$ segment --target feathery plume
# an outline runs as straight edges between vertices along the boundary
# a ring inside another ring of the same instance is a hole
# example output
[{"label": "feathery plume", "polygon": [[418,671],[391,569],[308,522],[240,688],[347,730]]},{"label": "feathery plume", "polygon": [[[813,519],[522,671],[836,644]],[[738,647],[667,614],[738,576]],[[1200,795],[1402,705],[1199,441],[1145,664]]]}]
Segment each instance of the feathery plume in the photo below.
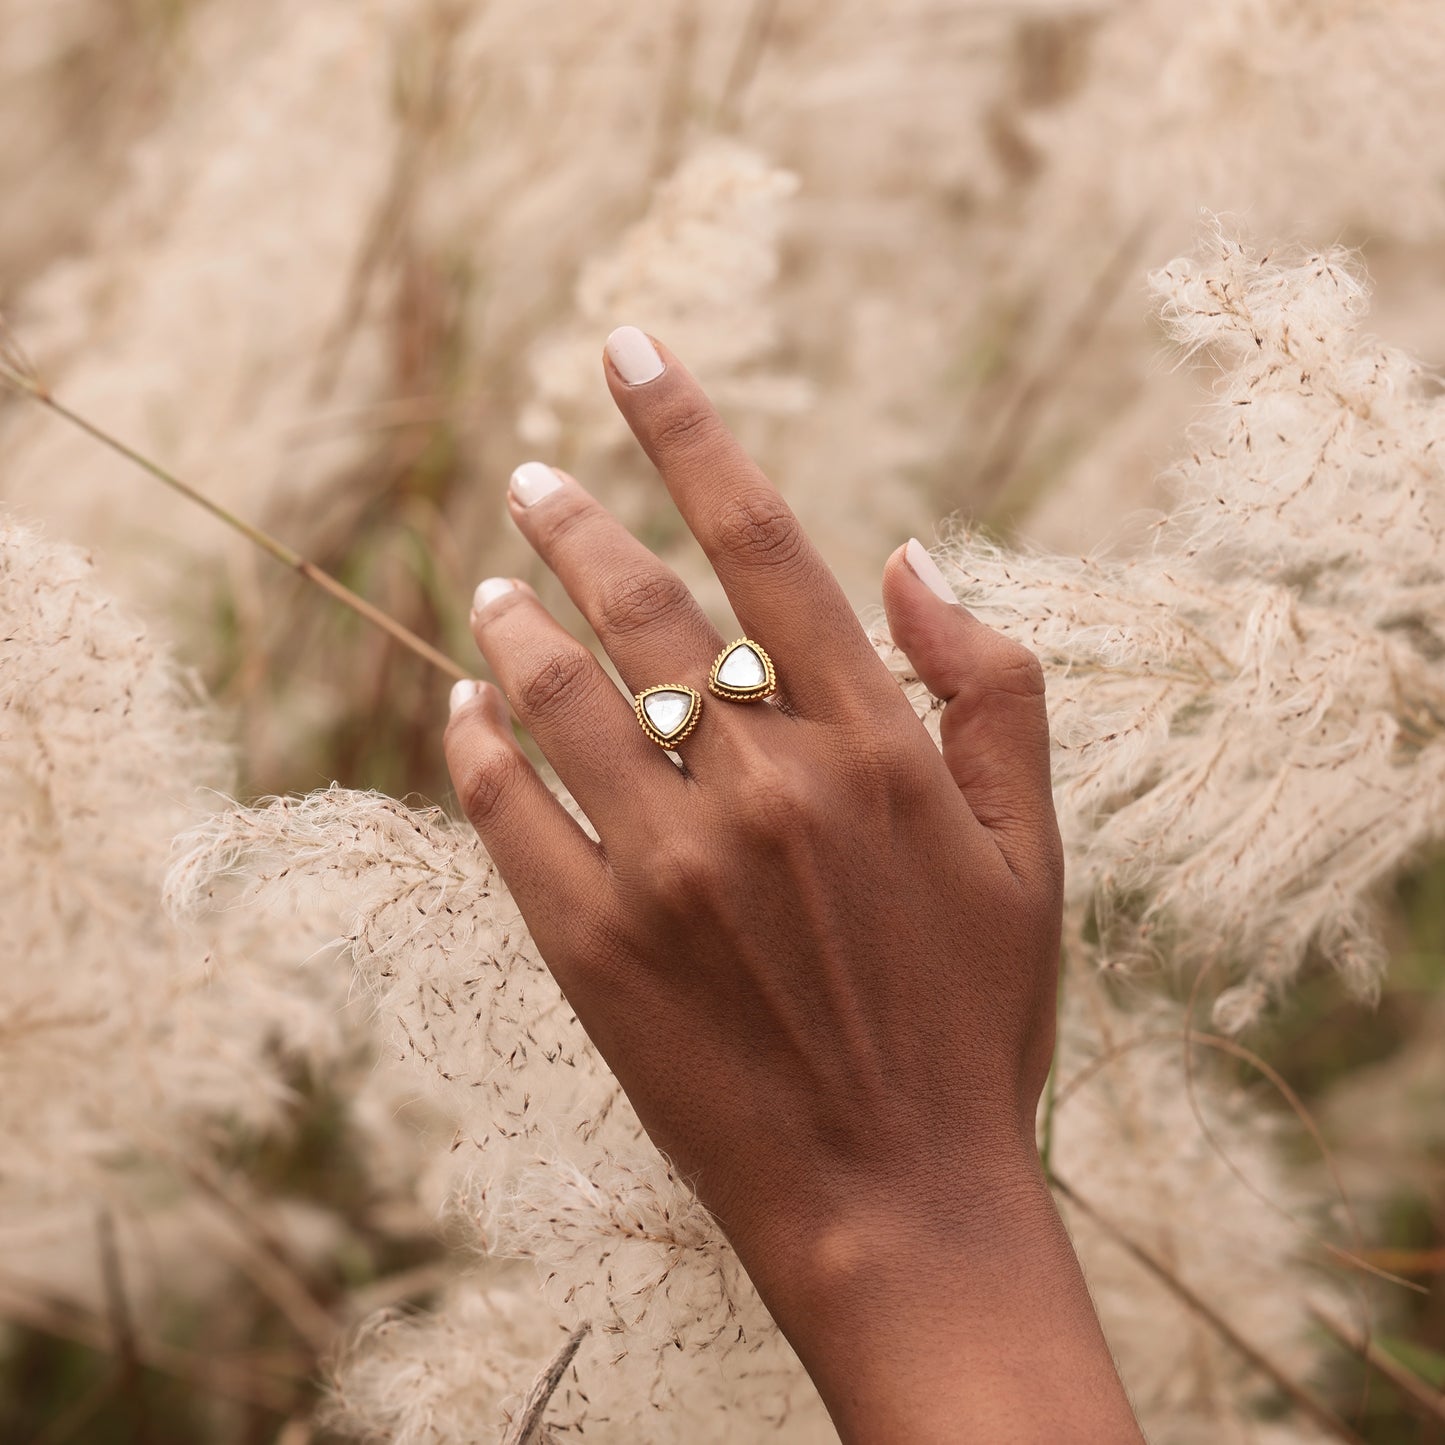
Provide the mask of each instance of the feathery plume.
[{"label": "feathery plume", "polygon": [[[95,1218],[110,1215],[133,1301],[204,1297],[234,1279],[234,1239],[207,1186],[242,1142],[285,1142],[296,1115],[295,1080],[322,1077],[347,1101],[345,1117],[363,1142],[376,1196],[402,1195],[395,1178],[414,1179],[420,1147],[390,1073],[377,1067],[365,1017],[347,1006],[349,970],[338,967],[326,933],[299,919],[281,931],[252,916],[219,913],[183,930],[162,912],[161,893],[173,837],[209,810],[231,777],[230,758],[195,684],[106,591],[86,556],[0,514],[0,873],[0,926],[7,948],[0,974],[0,1226],[10,1275],[72,1300],[97,1298]],[[255,1207],[304,1252],[324,1252],[336,1238],[337,1220],[264,1196]]]},{"label": "feathery plume", "polygon": [[[359,1342],[339,1371],[338,1401],[351,1427],[456,1445],[490,1428],[529,1385],[567,1329],[592,1326],[546,1416],[555,1428],[604,1429],[644,1441],[731,1440],[785,1428],[788,1440],[832,1439],[819,1402],[714,1222],[657,1152],[539,960],[492,865],[467,826],[375,795],[332,791],[216,815],[189,835],[172,879],[173,904],[185,909],[211,894],[244,908],[332,910],[398,1058],[425,1082],[453,1132],[430,1184],[452,1190],[453,1215],[488,1262],[428,1319],[386,1320]],[[1307,1281],[1293,1261],[1290,1223],[1237,1179],[1197,1133],[1181,1086],[1178,1037],[1165,1050],[1119,1047],[1106,1069],[1062,1098],[1054,1125],[1054,1165],[1089,1199],[1118,1214],[1289,1372],[1309,1363]],[[1244,1362],[1168,1291],[1148,1287],[1107,1236],[1083,1225],[1077,1230],[1086,1269],[1148,1427],[1175,1438],[1206,1440],[1209,1427],[1246,1420],[1272,1392]],[[1196,1090],[1215,1137],[1267,1198],[1296,1203],[1281,1182],[1268,1115],[1223,1098],[1208,1063],[1196,1065]],[[1065,1080],[1138,1030],[1095,989],[1075,999],[1062,1057]],[[1278,1430],[1279,1441],[1318,1438],[1304,1426]],[[504,1261],[535,1263],[529,1288]],[[498,1321],[492,1291],[505,1283],[507,1315]],[[510,1344],[523,1320],[531,1346]]]},{"label": "feathery plume", "polygon": [[[1069,1185],[1060,1203],[1109,1342],[1147,1437],[1194,1445],[1225,1440],[1317,1441],[1331,1438],[1298,1416],[1266,1428],[1259,1417],[1277,1415],[1283,1402],[1256,1363],[1187,1306],[1119,1244],[1118,1235],[1143,1248],[1236,1330],[1250,1349],[1292,1380],[1307,1387],[1321,1360],[1309,1313],[1311,1303],[1343,1308],[1342,1290],[1308,1259],[1310,1236],[1334,1234],[1319,1193],[1286,1172],[1283,1161],[1290,1134],[1277,1102],[1260,1088],[1231,1083],[1214,1055],[1195,1045],[1191,1070],[1186,1068],[1183,1009],[1155,998],[1138,997],[1122,1008],[1102,980],[1070,974],[1059,1028],[1050,1169]],[[1088,1202],[1088,1214],[1070,1203],[1071,1192]]]},{"label": "feathery plume", "polygon": [[[595,1330],[573,1363],[581,1384],[577,1420],[642,1431],[636,1439],[668,1439],[684,1419],[706,1439],[725,1440],[739,1418],[823,1417],[814,1392],[788,1351],[715,1223],[654,1148],[535,951],[507,891],[469,826],[381,796],[333,790],[217,814],[189,833],[169,880],[172,906],[184,913],[207,901],[267,910],[324,909],[337,919],[394,1056],[410,1068],[453,1129],[448,1149],[432,1162],[427,1191],[452,1192],[454,1213],[476,1248],[491,1258],[534,1260],[541,1278],[528,1307],[566,1329],[586,1320]],[[535,1361],[510,1380],[510,1391],[523,1391],[538,1366]],[[355,1393],[342,1377],[343,1399]]]},{"label": "feathery plume", "polygon": [[[1244,1028],[1315,956],[1331,963],[1355,993],[1371,994],[1383,963],[1371,905],[1379,887],[1440,832],[1445,809],[1445,548],[1444,407],[1428,379],[1406,355],[1360,335],[1365,289],[1341,254],[1259,255],[1214,229],[1199,261],[1179,260],[1152,277],[1169,328],[1187,350],[1207,349],[1222,369],[1218,396],[1173,475],[1176,504],[1139,555],[1068,557],[1006,550],[964,530],[940,557],[965,602],[1039,653],[1049,676],[1056,796],[1069,856],[1070,956],[1112,968],[1209,970],[1217,1023]],[[907,686],[907,663],[879,639]]]},{"label": "feathery plume", "polygon": [[716,403],[785,410],[804,405],[808,397],[800,382],[758,369],[779,341],[776,311],[769,303],[779,267],[778,241],[783,201],[797,189],[797,178],[735,143],[714,141],[687,157],[657,189],[646,216],[622,234],[612,249],[586,262],[575,287],[575,317],[531,348],[529,362],[536,389],[535,401],[523,413],[520,426],[527,441],[554,447],[565,433],[570,444],[593,448],[626,437],[626,427],[597,381],[599,338],[621,317],[663,336],[707,381]]}]

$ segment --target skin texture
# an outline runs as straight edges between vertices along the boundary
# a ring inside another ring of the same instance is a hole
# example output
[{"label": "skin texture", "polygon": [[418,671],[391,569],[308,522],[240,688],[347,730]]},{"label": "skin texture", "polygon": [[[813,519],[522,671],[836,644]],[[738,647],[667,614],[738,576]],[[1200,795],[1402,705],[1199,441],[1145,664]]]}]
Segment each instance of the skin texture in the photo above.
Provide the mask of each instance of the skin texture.
[{"label": "skin texture", "polygon": [[[513,519],[589,620],[629,690],[680,681],[705,694],[700,724],[680,748],[681,769],[641,731],[630,705],[585,646],[564,631],[523,583],[492,597],[472,615],[475,637],[500,686],[461,687],[445,742],[458,797],[513,892],[543,956],[655,1142],[696,1185],[814,1380],[844,1441],[1126,1441],[1140,1438],[1038,1162],[1033,1119],[1052,1055],[1063,862],[1052,802],[1043,676],[1034,655],[928,589],[898,549],[883,570],[883,597],[894,637],[944,707],[941,754],[875,653],[838,585],[778,492],[740,448],[683,365],[659,345],[663,371],[633,387],[605,360],[612,395],[713,565],[745,633],[769,649],[780,679],[777,703],[725,701],[706,693],[708,669],[725,642],[683,584],[570,477],[529,507],[510,497]],[[551,795],[514,739],[512,714],[528,729],[599,832],[593,843]]]}]

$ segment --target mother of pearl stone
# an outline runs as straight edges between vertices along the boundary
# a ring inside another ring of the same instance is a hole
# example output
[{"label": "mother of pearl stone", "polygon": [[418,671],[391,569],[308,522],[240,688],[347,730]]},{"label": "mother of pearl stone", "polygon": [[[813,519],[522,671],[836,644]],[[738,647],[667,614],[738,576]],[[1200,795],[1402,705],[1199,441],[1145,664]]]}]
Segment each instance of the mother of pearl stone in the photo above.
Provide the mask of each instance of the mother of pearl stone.
[{"label": "mother of pearl stone", "polygon": [[680,729],[687,720],[693,707],[693,699],[689,694],[677,690],[667,689],[648,694],[643,700],[642,706],[650,723],[664,737],[669,737]]},{"label": "mother of pearl stone", "polygon": [[720,685],[739,690],[750,690],[762,685],[767,678],[762,660],[748,643],[739,643],[727,655],[719,666],[716,677]]}]

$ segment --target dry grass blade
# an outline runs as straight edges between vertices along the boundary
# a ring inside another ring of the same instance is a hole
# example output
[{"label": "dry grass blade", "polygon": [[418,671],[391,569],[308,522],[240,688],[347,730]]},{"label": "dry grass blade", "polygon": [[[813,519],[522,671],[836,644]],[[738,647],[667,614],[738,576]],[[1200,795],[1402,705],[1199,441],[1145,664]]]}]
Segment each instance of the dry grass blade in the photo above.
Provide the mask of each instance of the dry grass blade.
[{"label": "dry grass blade", "polygon": [[1296,1408],[1337,1439],[1357,1445],[1364,1445],[1363,1438],[1312,1392],[1236,1331],[1233,1326],[1155,1255],[1124,1232],[1083,1199],[1055,1173],[1050,1180],[1052,1188],[1105,1233],[1108,1237],[1162,1284],[1245,1360],[1269,1380]]},{"label": "dry grass blade", "polygon": [[[134,1338],[135,1356],[144,1367],[180,1380],[197,1391],[284,1414],[293,1410],[303,1382],[299,1374],[293,1383],[234,1360],[195,1354],[137,1334]],[[116,1342],[109,1325],[64,1302],[40,1297],[31,1290],[0,1279],[0,1320],[82,1345],[103,1354],[110,1354]]]},{"label": "dry grass blade", "polygon": [[30,359],[3,315],[0,313],[0,378],[22,391],[38,392],[40,388],[38,375]]},{"label": "dry grass blade", "polygon": [[114,1218],[109,1210],[102,1210],[97,1219],[97,1235],[107,1312],[116,1360],[116,1391],[127,1400],[135,1437],[139,1441],[148,1436],[145,1394],[134,1319],[125,1287],[123,1270],[115,1233]]},{"label": "dry grass blade", "polygon": [[[1117,1044],[1081,1068],[1054,1092],[1053,1105],[1055,1112],[1096,1075],[1126,1053],[1151,1044],[1179,1041],[1215,1049],[1254,1067],[1276,1089],[1319,1149],[1349,1215],[1357,1242],[1362,1236],[1341,1177],[1313,1117],[1283,1076],[1255,1052],[1224,1036],[1183,1029],[1155,1031]],[[1306,1238],[1337,1261],[1419,1294],[1429,1293],[1424,1287],[1384,1266],[1374,1253],[1361,1248],[1351,1252],[1322,1238],[1282,1206],[1261,1191],[1237,1169],[1205,1129],[1205,1137],[1237,1179],[1255,1197],[1296,1226]]]},{"label": "dry grass blade", "polygon": [[1426,1418],[1445,1421],[1445,1394],[1435,1389],[1401,1364],[1371,1339],[1358,1333],[1316,1306],[1311,1306],[1311,1313],[1318,1323],[1346,1348],[1357,1355],[1395,1387],[1415,1412]]},{"label": "dry grass blade", "polygon": [[272,1301],[301,1337],[318,1355],[330,1349],[336,1337],[337,1321],[312,1292],[303,1266],[294,1259],[284,1243],[269,1230],[243,1195],[206,1161],[177,1158],[176,1164],[217,1207],[236,1231],[239,1245],[239,1263],[253,1283]]},{"label": "dry grass blade", "polygon": [[1426,1275],[1445,1274],[1445,1247],[1418,1249],[1405,1248],[1375,1247],[1363,1251],[1363,1258],[1369,1263],[1402,1276],[1414,1274]]},{"label": "dry grass blade", "polygon": [[1072,316],[1046,362],[1024,380],[998,410],[987,449],[975,472],[975,487],[989,505],[995,508],[1016,474],[1028,446],[1037,433],[1037,418],[1083,356],[1114,302],[1135,271],[1149,233],[1152,218],[1145,216],[1128,229],[1104,263],[1080,306]]},{"label": "dry grass blade", "polygon": [[151,459],[56,399],[39,379],[8,330],[0,322],[0,382],[41,405],[214,516],[254,544],[454,680],[464,680],[469,674],[444,654],[286,544],[223,507]]},{"label": "dry grass blade", "polygon": [[[1354,1250],[1348,1261],[1355,1264],[1363,1252],[1365,1236],[1334,1156],[1303,1100],[1278,1070],[1250,1050],[1237,1046],[1230,1050],[1260,1072],[1286,1101],[1319,1151],[1342,1204],[1350,1228]],[[1193,1045],[1200,1036],[1191,1026],[1185,1029],[1183,1056],[1186,1091],[1190,1108],[1203,1138],[1229,1171],[1251,1193],[1276,1211],[1281,1208],[1253,1183],[1224,1148],[1209,1125],[1197,1098]],[[1357,1280],[1359,1306],[1365,1322],[1365,1343],[1370,1345],[1372,1329],[1371,1302],[1366,1278]],[[1209,967],[1200,970],[1194,982],[1187,1007],[1186,1020],[1193,1020]],[[1362,1418],[1368,1408],[1370,1381],[1368,1365],[1362,1386],[1357,1418]],[[1329,1252],[1338,1256],[1346,1254],[1327,1241],[1317,1240]],[[1360,1266],[1366,1275],[1373,1273],[1367,1266]]]},{"label": "dry grass blade", "polygon": [[529,1390],[516,1417],[503,1437],[502,1445],[531,1445],[536,1438],[547,1406],[591,1327],[590,1322],[584,1322],[574,1329],[555,1356],[540,1373]]}]

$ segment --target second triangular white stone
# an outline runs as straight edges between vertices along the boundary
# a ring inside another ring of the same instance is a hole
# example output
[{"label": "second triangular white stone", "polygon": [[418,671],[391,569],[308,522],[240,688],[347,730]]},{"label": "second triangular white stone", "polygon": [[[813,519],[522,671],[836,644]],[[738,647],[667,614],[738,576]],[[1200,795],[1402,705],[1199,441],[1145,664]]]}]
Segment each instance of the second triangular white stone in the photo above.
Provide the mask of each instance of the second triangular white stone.
[{"label": "second triangular white stone", "polygon": [[766,679],[766,672],[762,660],[752,646],[746,643],[739,643],[730,650],[718,668],[717,680],[721,685],[738,690],[750,690],[762,685]]},{"label": "second triangular white stone", "polygon": [[682,727],[689,717],[693,704],[693,699],[689,694],[678,690],[668,689],[648,694],[643,700],[643,708],[649,721],[661,736],[670,737]]}]

